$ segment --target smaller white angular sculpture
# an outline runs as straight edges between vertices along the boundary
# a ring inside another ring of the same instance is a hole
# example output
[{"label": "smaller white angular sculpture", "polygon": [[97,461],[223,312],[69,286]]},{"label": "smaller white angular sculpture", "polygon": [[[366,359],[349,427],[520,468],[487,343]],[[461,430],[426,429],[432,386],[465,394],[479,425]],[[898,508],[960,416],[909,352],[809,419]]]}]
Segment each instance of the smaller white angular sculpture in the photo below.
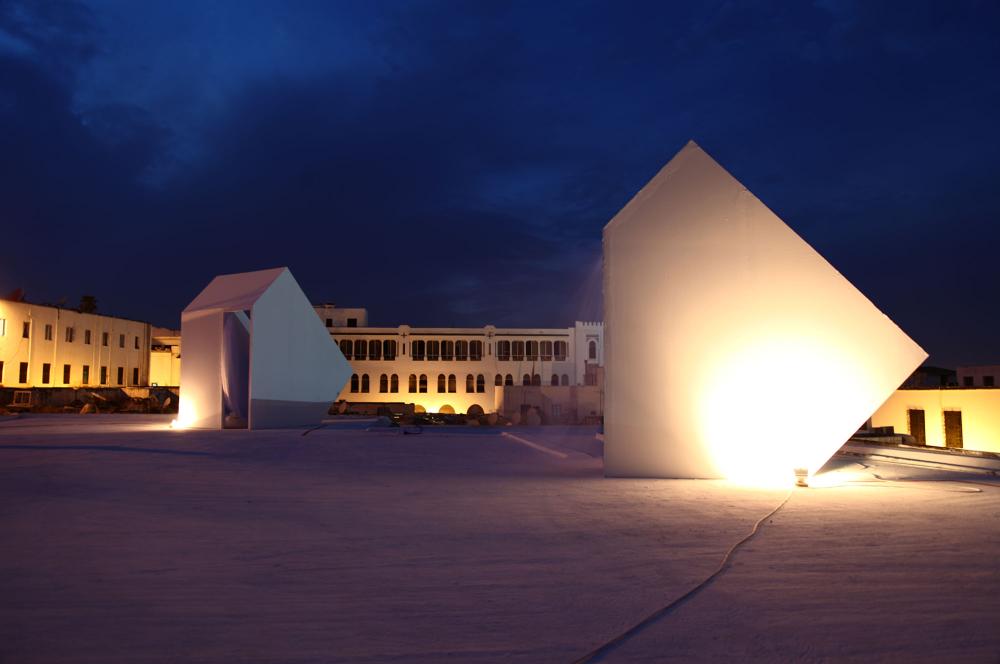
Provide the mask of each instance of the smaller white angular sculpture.
[{"label": "smaller white angular sculpture", "polygon": [[727,478],[766,483],[794,481],[796,471],[816,472],[926,357],[926,353],[800,237],[695,143],[690,141],[604,228],[605,376],[605,471],[607,475],[677,478]]},{"label": "smaller white angular sculpture", "polygon": [[217,429],[226,427],[258,429],[312,425],[321,421],[351,374],[351,368],[287,268],[274,269],[218,276],[181,312],[182,355],[178,425],[183,427]]}]

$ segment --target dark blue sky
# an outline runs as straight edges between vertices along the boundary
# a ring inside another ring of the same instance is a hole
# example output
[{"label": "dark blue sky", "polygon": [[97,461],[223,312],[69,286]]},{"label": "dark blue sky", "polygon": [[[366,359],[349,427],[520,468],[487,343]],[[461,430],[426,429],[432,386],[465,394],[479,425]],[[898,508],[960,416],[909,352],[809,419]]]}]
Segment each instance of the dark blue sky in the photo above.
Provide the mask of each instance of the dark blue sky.
[{"label": "dark blue sky", "polygon": [[602,225],[690,138],[694,138],[922,344],[937,363],[1000,362],[1000,22],[993,2],[634,3],[368,2],[15,2],[0,0],[0,221],[4,230],[0,293],[22,286],[31,300],[76,303],[83,292],[96,295],[104,311],[176,326],[180,310],[215,273],[288,265],[312,300],[369,306],[374,324],[564,325],[600,315],[600,241]]}]

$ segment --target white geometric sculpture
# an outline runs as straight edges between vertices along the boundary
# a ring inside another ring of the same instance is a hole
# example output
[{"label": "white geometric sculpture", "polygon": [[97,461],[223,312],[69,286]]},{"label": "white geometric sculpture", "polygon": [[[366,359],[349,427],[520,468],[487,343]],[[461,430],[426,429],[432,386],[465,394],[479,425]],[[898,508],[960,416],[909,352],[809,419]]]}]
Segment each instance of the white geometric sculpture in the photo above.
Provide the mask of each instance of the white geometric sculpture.
[{"label": "white geometric sculpture", "polygon": [[793,482],[795,469],[818,470],[928,355],[832,266],[696,144],[690,141],[604,228],[605,384],[605,472],[609,476],[734,479],[751,482]]},{"label": "white geometric sculpture", "polygon": [[181,393],[178,425],[184,427],[218,429],[224,426],[255,429],[303,426],[320,422],[352,373],[350,366],[330,336],[287,267],[268,270],[216,276],[182,313],[182,355],[180,385]]}]

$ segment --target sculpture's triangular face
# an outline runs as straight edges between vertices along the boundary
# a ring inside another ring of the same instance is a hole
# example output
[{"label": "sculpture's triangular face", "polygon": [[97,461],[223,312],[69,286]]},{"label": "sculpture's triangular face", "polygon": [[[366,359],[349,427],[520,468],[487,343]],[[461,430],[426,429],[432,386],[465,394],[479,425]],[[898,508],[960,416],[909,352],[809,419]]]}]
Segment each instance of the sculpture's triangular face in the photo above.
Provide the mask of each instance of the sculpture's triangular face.
[{"label": "sculpture's triangular face", "polygon": [[811,247],[698,146],[691,141],[607,224],[604,233],[605,327],[605,466],[607,475],[700,478],[725,477],[754,481],[791,481],[798,467],[815,473],[926,357],[926,353]]}]

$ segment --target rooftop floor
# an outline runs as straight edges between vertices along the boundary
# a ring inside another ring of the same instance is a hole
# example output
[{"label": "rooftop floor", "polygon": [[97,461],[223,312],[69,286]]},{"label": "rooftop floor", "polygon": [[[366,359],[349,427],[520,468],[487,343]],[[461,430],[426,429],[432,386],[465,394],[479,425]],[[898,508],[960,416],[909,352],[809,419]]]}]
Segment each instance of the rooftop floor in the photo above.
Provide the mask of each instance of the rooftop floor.
[{"label": "rooftop floor", "polygon": [[[507,430],[544,450],[489,429],[434,427],[417,436],[341,423],[310,432],[170,431],[165,417],[100,416],[29,416],[0,426],[0,662],[326,662],[439,661],[572,662],[690,589],[715,570],[726,551],[790,492],[736,487],[726,482],[604,479],[591,427],[518,427]],[[795,489],[786,505],[734,557],[727,571],[699,594],[622,644],[605,661],[639,661],[668,656],[686,660],[795,659],[995,660],[1000,651],[1000,484],[977,476],[882,464],[872,468],[843,458],[810,489]]]}]

